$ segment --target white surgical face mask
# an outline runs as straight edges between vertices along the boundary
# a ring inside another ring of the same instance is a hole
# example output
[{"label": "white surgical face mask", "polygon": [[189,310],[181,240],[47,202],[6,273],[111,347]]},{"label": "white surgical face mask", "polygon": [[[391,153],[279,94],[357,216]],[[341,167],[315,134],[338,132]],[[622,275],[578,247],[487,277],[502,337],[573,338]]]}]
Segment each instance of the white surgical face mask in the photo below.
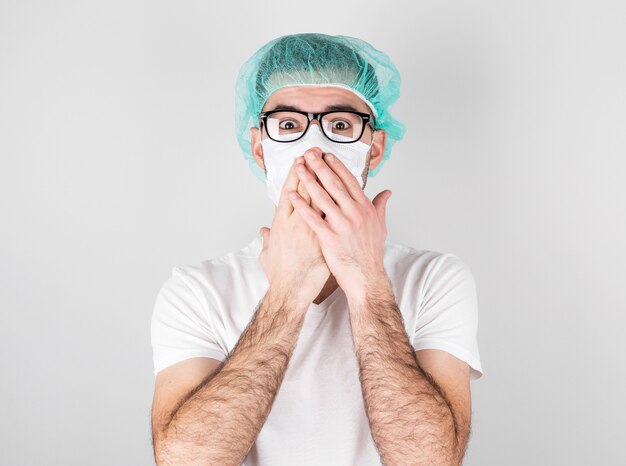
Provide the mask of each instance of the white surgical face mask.
[{"label": "white surgical face mask", "polygon": [[293,142],[276,142],[268,137],[262,141],[264,163],[266,172],[266,183],[267,193],[274,204],[278,205],[281,191],[293,162],[298,156],[302,156],[305,151],[313,147],[320,147],[323,153],[332,153],[342,162],[355,177],[363,190],[365,183],[362,178],[369,150],[372,146],[359,141],[348,143],[339,143],[329,140],[321,131],[318,125],[311,124],[306,133],[301,139]]}]

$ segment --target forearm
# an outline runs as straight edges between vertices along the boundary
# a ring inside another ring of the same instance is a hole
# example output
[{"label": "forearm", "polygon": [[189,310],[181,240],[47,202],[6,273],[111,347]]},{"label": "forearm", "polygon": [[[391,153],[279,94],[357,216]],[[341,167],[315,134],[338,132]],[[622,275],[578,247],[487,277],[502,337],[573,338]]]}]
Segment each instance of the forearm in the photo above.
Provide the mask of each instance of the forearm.
[{"label": "forearm", "polygon": [[403,464],[458,465],[458,444],[453,413],[444,395],[419,366],[405,330],[401,314],[396,304],[391,286],[386,276],[374,281],[377,287],[356,298],[348,297],[352,331],[360,372],[360,379],[366,410],[374,440],[384,463],[390,465]]},{"label": "forearm", "polygon": [[269,413],[295,346],[304,318],[307,306],[290,304],[282,294],[270,289],[261,302],[251,321],[227,359],[214,375],[195,389],[182,401],[164,430],[157,457],[159,465],[187,465],[206,464],[237,465],[241,464],[255,440]]}]

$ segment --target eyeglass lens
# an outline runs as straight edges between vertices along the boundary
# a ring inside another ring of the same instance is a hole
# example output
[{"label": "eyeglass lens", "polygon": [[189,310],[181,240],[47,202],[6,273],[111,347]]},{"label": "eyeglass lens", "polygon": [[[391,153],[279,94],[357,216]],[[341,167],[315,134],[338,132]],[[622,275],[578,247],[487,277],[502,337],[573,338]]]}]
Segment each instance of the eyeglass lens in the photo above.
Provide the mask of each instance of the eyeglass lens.
[{"label": "eyeglass lens", "polygon": [[[353,142],[359,139],[362,134],[363,122],[361,116],[348,112],[332,112],[324,115],[319,123],[324,134],[330,139],[337,142]],[[288,142],[300,138],[307,127],[308,123],[308,117],[302,114],[288,111],[282,111],[273,113],[266,118],[268,136],[275,140]]]}]

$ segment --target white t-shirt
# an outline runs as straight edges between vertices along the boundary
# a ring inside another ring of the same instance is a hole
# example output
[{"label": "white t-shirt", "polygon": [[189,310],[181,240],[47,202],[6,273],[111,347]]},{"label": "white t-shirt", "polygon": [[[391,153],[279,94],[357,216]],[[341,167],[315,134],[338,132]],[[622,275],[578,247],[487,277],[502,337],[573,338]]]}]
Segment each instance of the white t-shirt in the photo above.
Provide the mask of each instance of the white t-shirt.
[{"label": "white t-shirt", "polygon": [[[311,304],[306,314],[300,335],[270,413],[243,465],[382,465],[373,440],[363,402],[357,363],[351,331],[346,296],[339,287],[320,304]],[[258,258],[263,243],[260,234],[243,248],[215,259],[205,260],[198,265],[175,267],[157,295],[151,323],[151,336],[155,374],[167,366],[191,357],[207,357],[223,361],[236,344],[270,285]],[[478,315],[475,282],[470,269],[455,255],[411,248],[386,240],[384,254],[384,264],[411,343],[415,350],[429,348],[444,350],[469,364],[471,381],[482,377],[477,337]]]}]

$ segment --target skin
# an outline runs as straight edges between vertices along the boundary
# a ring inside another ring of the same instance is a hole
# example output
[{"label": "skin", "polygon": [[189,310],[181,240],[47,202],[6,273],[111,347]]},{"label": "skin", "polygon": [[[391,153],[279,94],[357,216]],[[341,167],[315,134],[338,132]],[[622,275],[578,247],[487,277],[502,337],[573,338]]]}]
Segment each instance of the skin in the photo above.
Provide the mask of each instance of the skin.
[{"label": "skin", "polygon": [[[320,148],[312,148],[295,161],[283,188],[271,228],[262,227],[263,247],[259,258],[270,283],[269,289],[239,341],[223,363],[209,358],[192,358],[170,366],[157,374],[152,414],[153,442],[157,464],[241,464],[267,417],[294,348],[309,303],[322,301],[340,285],[348,300],[351,327],[359,369],[359,377],[372,436],[384,464],[461,465],[470,431],[471,403],[468,365],[446,352],[432,349],[413,352],[383,262],[384,242],[387,234],[386,206],[392,191],[384,190],[370,202],[354,177],[339,160],[322,154]],[[356,96],[345,89],[294,87],[276,91],[265,104],[264,111],[281,104],[290,104],[312,112],[323,111],[327,105],[350,104],[365,112],[370,108]],[[386,137],[384,131],[376,131],[368,165],[373,169],[382,159]],[[253,154],[260,167],[264,168],[261,141],[266,136],[257,128],[251,128]],[[366,130],[362,140],[369,143],[372,137],[371,130]]]}]

